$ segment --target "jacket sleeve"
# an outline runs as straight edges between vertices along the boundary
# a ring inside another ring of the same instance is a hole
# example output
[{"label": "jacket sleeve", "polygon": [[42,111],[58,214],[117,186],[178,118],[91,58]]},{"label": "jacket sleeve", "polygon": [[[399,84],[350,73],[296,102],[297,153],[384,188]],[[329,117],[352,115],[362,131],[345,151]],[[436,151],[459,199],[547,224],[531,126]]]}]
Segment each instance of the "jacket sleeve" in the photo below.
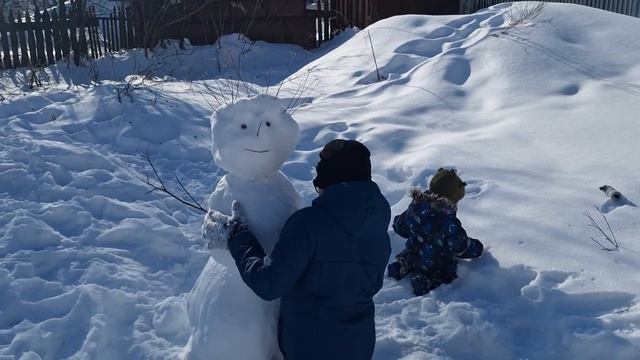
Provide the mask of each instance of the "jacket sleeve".
[{"label": "jacket sleeve", "polygon": [[267,256],[254,235],[248,231],[242,231],[233,239],[229,243],[229,249],[244,282],[260,297],[265,300],[272,300],[280,297],[291,289],[307,267],[312,253],[311,240],[308,234],[308,230],[300,216],[293,215],[286,223],[270,256]]},{"label": "jacket sleeve", "polygon": [[483,246],[481,242],[476,239],[468,237],[460,221],[454,217],[446,230],[449,250],[457,257],[462,258],[473,258],[478,257],[482,254]]},{"label": "jacket sleeve", "polygon": [[400,236],[404,238],[409,238],[411,234],[410,228],[407,222],[407,215],[413,203],[409,207],[409,208],[399,215],[394,218],[393,225],[394,232]]}]

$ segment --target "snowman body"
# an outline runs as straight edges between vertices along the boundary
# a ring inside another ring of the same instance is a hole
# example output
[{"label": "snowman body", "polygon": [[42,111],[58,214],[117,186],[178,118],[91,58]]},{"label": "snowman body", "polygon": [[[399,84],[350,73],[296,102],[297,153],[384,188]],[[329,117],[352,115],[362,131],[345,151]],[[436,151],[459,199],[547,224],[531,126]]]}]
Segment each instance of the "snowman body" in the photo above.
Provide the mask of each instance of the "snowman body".
[{"label": "snowman body", "polygon": [[[241,100],[218,111],[212,118],[213,152],[216,163],[229,172],[219,182],[208,201],[209,208],[230,216],[233,200],[240,203],[250,231],[254,234],[267,254],[271,252],[288,217],[300,208],[301,200],[298,193],[287,178],[279,169],[292,152],[297,142],[299,130],[297,125],[275,98],[263,95]],[[210,249],[210,257],[187,299],[187,306],[192,332],[186,350],[186,357],[192,359],[272,360],[280,357],[277,341],[277,325],[279,301],[265,301],[258,297],[243,281],[227,248]]]}]

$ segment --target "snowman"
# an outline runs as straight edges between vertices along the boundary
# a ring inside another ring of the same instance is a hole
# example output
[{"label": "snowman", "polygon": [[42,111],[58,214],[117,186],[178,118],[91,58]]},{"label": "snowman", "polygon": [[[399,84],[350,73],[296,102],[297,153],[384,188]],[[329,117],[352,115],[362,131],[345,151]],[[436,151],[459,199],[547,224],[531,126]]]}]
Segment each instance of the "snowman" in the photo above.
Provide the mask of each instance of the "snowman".
[{"label": "snowman", "polygon": [[[211,118],[213,157],[218,166],[227,171],[209,198],[208,208],[230,216],[234,200],[241,204],[243,214],[249,228],[255,235],[267,254],[271,252],[288,217],[301,207],[301,198],[280,168],[293,151],[300,135],[298,125],[276,98],[266,95],[258,95],[221,107]],[[281,358],[277,342],[277,322],[279,301],[263,301],[244,283],[226,246],[226,237],[207,232],[209,218],[205,217],[202,234],[209,243],[210,257],[187,299],[187,308],[192,331],[186,350],[186,358],[193,359],[271,360]]]}]

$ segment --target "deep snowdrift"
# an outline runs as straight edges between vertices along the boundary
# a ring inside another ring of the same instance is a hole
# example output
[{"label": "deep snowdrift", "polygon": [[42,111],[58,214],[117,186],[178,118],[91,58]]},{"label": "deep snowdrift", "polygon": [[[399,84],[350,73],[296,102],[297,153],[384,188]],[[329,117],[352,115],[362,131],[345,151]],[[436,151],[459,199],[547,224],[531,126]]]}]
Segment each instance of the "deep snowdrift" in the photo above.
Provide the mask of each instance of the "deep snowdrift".
[{"label": "deep snowdrift", "polygon": [[[21,73],[2,73],[3,99],[0,116],[0,355],[49,359],[73,357],[97,359],[178,357],[190,335],[184,301],[208,257],[199,233],[202,215],[160,193],[149,194],[137,177],[150,170],[135,150],[148,150],[161,174],[175,190],[174,174],[203,203],[223,173],[211,160],[209,117],[218,100],[252,89],[279,95],[284,105],[304,103],[293,114],[303,130],[297,150],[283,168],[308,203],[314,195],[310,181],[320,147],[336,136],[363,140],[373,152],[374,179],[381,185],[396,215],[407,206],[410,186],[424,187],[439,166],[454,166],[469,184],[467,198],[460,203],[460,217],[469,234],[483,241],[488,250],[481,260],[460,264],[459,279],[422,298],[411,297],[409,283],[389,280],[376,298],[378,337],[375,359],[468,358],[481,359],[636,358],[640,350],[640,277],[639,208],[630,205],[612,207],[598,187],[609,183],[635,202],[640,202],[640,124],[640,37],[640,20],[580,6],[549,3],[540,16],[510,28],[518,13],[505,3],[470,16],[403,16],[384,20],[360,32],[347,32],[323,49],[309,53],[292,46],[257,43],[237,62],[246,45],[235,37],[226,37],[221,46],[162,51],[148,61],[136,50],[103,59],[86,68],[51,67],[45,72],[62,83],[43,90],[21,93]],[[602,207],[621,246],[618,252],[603,252],[589,237],[599,239],[584,215],[585,209],[599,217],[593,206]],[[130,98],[124,93],[127,74],[144,70],[157,78],[138,83]],[[372,40],[382,79],[378,82],[368,37]],[[402,240],[393,236],[394,254],[402,248]],[[244,78],[238,87],[224,78]]]}]

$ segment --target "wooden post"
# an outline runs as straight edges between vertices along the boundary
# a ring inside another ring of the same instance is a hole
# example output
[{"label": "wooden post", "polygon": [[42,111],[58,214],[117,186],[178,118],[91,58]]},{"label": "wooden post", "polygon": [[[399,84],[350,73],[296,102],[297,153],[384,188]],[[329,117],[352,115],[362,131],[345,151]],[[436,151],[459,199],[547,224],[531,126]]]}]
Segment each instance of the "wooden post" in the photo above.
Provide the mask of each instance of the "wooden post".
[{"label": "wooden post", "polygon": [[53,39],[54,57],[56,61],[60,60],[62,57],[62,45],[60,33],[60,26],[59,17],[57,12],[54,8],[51,15],[51,20]]},{"label": "wooden post", "polygon": [[[125,8],[124,10],[123,8],[123,16],[125,33],[125,37],[127,44],[128,49],[132,49],[136,47],[135,44],[133,34],[133,23],[131,17],[130,10],[129,8]],[[181,40],[184,41],[184,39]]]},{"label": "wooden post", "polygon": [[59,26],[58,28],[61,46],[61,52],[63,57],[68,59],[70,56],[70,39],[69,32],[70,22],[66,12],[65,5],[63,0],[59,0]]},{"label": "wooden post", "polygon": [[90,27],[92,35],[93,51],[97,51],[95,53],[96,58],[102,57],[102,51],[100,46],[99,35],[99,24],[96,15],[95,8],[92,6],[89,11],[90,13]]},{"label": "wooden post", "polygon": [[[363,28],[368,26],[369,25],[368,16],[368,8],[369,8],[368,4],[370,0],[363,0]],[[414,9],[416,9],[415,6]]]},{"label": "wooden post", "polygon": [[8,69],[12,68],[10,49],[9,40],[6,31],[4,30],[5,24],[4,14],[0,10],[0,48],[2,49],[1,53],[2,57],[2,66],[4,69]]},{"label": "wooden post", "polygon": [[334,17],[336,18],[337,28],[341,31],[344,29],[343,18],[342,10],[344,2],[344,0],[333,0],[338,2],[336,4],[334,11],[333,9]]},{"label": "wooden post", "polygon": [[18,26],[16,26],[13,13],[10,9],[9,16],[7,22],[9,25],[9,37],[10,39],[13,58],[13,67],[16,68],[21,67],[20,56],[18,38]]},{"label": "wooden post", "polygon": [[324,41],[326,41],[330,40],[331,31],[330,26],[330,15],[331,13],[329,7],[329,0],[321,0],[323,3],[323,8],[324,30]]},{"label": "wooden post", "polygon": [[352,13],[351,14],[351,26],[357,26],[357,1],[359,0],[351,0],[352,5],[351,8]]},{"label": "wooden post", "polygon": [[114,6],[112,11],[111,20],[111,30],[112,34],[111,34],[113,46],[115,51],[117,51],[121,49],[118,39],[117,17],[117,11],[115,6]]},{"label": "wooden post", "polygon": [[315,34],[315,44],[316,48],[320,46],[322,43],[322,25],[321,4],[318,2],[316,2],[315,15],[315,27],[316,25]]},{"label": "wooden post", "polygon": [[86,26],[88,35],[87,42],[88,40],[88,50],[90,50],[90,55],[93,59],[97,58],[97,50],[95,46],[94,35],[94,34],[90,9],[86,9],[84,13]]},{"label": "wooden post", "polygon": [[48,62],[48,64],[55,64],[55,59],[53,49],[53,42],[52,33],[54,30],[50,17],[48,13],[45,9],[42,15],[42,24],[46,49],[46,53]]},{"label": "wooden post", "polygon": [[78,23],[77,12],[77,4],[75,1],[71,0],[71,8],[68,15],[69,21],[69,29],[70,47],[73,54],[73,59],[75,64],[78,65],[80,64],[80,52],[77,34],[77,27]]},{"label": "wooden post", "polygon": [[111,48],[107,33],[108,35],[110,32],[108,28],[108,21],[105,19],[101,19],[102,24],[103,40],[105,50],[105,54],[106,54],[111,52]]},{"label": "wooden post", "polygon": [[127,32],[128,42],[129,48],[133,48],[137,47],[136,40],[135,42],[133,14],[130,10],[131,9],[127,9],[125,14],[127,26]]},{"label": "wooden post", "polygon": [[47,60],[45,50],[45,43],[43,35],[42,26],[43,25],[42,21],[42,17],[40,13],[39,8],[35,5],[34,20],[34,28],[36,45],[37,57],[37,66],[43,66],[47,64]]},{"label": "wooden post", "polygon": [[79,46],[80,52],[80,56],[88,56],[88,49],[86,33],[86,20],[85,3],[81,0],[76,0],[76,4],[75,15],[77,17],[78,35]]},{"label": "wooden post", "polygon": [[25,14],[25,21],[27,32],[29,52],[30,54],[30,60],[29,65],[33,65],[33,66],[37,65],[38,61],[36,49],[36,42],[35,37],[33,31],[33,25],[28,9]]},{"label": "wooden post", "polygon": [[[27,42],[26,33],[23,29],[18,31],[18,36],[20,44],[20,56],[21,54],[20,65],[22,66],[26,66],[30,63],[29,58],[28,46]],[[16,17],[18,28],[22,23],[22,17],[19,12]]]},{"label": "wooden post", "polygon": [[120,32],[119,40],[121,47],[125,49],[128,49],[129,47],[127,43],[127,37],[125,21],[124,12],[124,10],[121,6],[118,10],[119,34]]}]

